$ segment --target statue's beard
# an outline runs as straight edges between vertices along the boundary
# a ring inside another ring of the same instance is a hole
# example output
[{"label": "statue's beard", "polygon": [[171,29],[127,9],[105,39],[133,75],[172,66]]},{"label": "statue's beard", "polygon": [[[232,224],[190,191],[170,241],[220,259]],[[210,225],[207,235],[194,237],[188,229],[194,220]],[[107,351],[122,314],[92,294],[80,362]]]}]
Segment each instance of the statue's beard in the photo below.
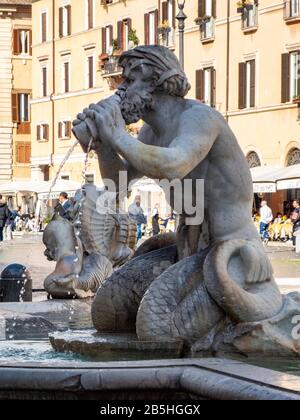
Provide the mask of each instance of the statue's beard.
[{"label": "statue's beard", "polygon": [[126,124],[131,124],[135,123],[144,118],[145,114],[153,108],[153,98],[152,94],[148,92],[144,93],[122,91],[118,91],[118,95],[120,96],[121,100],[121,111]]}]

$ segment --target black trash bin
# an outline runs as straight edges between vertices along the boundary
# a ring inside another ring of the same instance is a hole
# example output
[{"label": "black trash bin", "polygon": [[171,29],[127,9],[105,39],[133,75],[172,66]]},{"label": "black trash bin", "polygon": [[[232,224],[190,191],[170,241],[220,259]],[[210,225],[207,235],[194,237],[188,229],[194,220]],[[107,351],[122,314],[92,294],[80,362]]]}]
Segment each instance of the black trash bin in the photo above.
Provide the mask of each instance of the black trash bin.
[{"label": "black trash bin", "polygon": [[0,302],[32,302],[32,280],[29,272],[25,266],[18,264],[13,264],[6,267],[1,274],[0,281]]}]

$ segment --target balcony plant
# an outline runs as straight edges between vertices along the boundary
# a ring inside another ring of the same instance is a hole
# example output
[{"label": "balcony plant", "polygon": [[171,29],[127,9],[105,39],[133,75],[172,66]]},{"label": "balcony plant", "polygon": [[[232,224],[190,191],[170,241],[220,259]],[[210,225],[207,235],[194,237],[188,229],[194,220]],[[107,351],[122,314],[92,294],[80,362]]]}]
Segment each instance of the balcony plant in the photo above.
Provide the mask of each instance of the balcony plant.
[{"label": "balcony plant", "polygon": [[137,35],[136,30],[132,28],[130,28],[129,31],[128,38],[128,42],[135,47],[139,45],[139,39]]},{"label": "balcony plant", "polygon": [[171,29],[170,24],[168,20],[164,20],[159,26],[158,29],[158,33],[164,37],[166,37],[168,33],[172,32],[171,31]]},{"label": "balcony plant", "polygon": [[252,10],[254,6],[254,5],[253,1],[249,0],[242,0],[237,2],[237,13],[244,13],[246,11]]},{"label": "balcony plant", "polygon": [[103,68],[105,64],[109,58],[109,55],[107,53],[103,53],[99,55],[99,64],[100,68]]},{"label": "balcony plant", "polygon": [[300,94],[296,95],[293,97],[293,103],[298,104],[300,104]]},{"label": "balcony plant", "polygon": [[116,39],[114,39],[112,43],[112,52],[111,57],[116,57],[116,58],[120,57],[121,53],[122,55],[123,50],[119,48],[118,40]]}]

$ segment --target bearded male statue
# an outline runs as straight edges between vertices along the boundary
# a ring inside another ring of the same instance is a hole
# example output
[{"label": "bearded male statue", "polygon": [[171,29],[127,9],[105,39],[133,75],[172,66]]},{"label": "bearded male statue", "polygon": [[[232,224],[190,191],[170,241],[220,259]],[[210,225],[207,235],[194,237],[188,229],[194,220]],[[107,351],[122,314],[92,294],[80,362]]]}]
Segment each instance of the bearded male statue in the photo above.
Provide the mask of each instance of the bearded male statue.
[{"label": "bearded male statue", "polygon": [[[259,322],[277,316],[284,306],[284,301],[274,280],[271,265],[266,256],[259,236],[251,218],[253,195],[251,175],[245,158],[233,133],[224,119],[216,110],[198,101],[184,99],[191,86],[175,55],[167,48],[160,46],[140,46],[122,54],[119,64],[123,69],[123,82],[119,87],[117,94],[85,109],[74,122],[74,133],[86,151],[92,136],[93,140],[92,148],[98,153],[101,174],[104,179],[111,179],[118,185],[119,171],[127,171],[129,180],[146,176],[153,179],[180,180],[184,188],[184,181],[203,179],[205,183],[204,202],[204,220],[196,226],[186,222],[191,217],[183,212],[174,243],[159,237],[145,244],[136,257],[106,280],[96,295],[92,308],[93,322],[99,332],[127,331],[135,329],[140,340],[162,341],[180,339],[189,345],[202,342],[225,323],[232,326]],[[142,118],[145,123],[137,140],[126,132],[126,124],[135,123]]]}]

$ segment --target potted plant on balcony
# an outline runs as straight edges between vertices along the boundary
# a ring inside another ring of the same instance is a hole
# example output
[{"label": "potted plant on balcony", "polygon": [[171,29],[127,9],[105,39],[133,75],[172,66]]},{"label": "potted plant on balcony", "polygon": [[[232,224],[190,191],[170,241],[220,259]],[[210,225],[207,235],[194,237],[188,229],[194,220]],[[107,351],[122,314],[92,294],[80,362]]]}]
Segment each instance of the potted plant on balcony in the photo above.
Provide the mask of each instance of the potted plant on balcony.
[{"label": "potted plant on balcony", "polygon": [[243,1],[238,1],[237,6],[237,13],[244,13],[246,11],[252,10],[254,6],[254,5],[253,1],[249,0],[241,0]]},{"label": "potted plant on balcony", "polygon": [[116,39],[114,39],[112,43],[112,52],[111,57],[115,57],[116,58],[120,57],[123,51],[121,48],[119,48],[118,40]]},{"label": "potted plant on balcony", "polygon": [[296,95],[293,97],[293,103],[300,105],[300,94]]},{"label": "potted plant on balcony", "polygon": [[129,49],[131,49],[139,45],[139,39],[137,35],[136,30],[130,27],[128,37]]},{"label": "potted plant on balcony", "polygon": [[164,20],[159,26],[158,29],[158,33],[164,38],[166,38],[169,33],[171,32],[171,28],[168,20]]},{"label": "potted plant on balcony", "polygon": [[102,53],[101,55],[100,53],[99,60],[99,64],[100,68],[103,68],[105,64],[109,58],[109,55],[106,53]]}]

